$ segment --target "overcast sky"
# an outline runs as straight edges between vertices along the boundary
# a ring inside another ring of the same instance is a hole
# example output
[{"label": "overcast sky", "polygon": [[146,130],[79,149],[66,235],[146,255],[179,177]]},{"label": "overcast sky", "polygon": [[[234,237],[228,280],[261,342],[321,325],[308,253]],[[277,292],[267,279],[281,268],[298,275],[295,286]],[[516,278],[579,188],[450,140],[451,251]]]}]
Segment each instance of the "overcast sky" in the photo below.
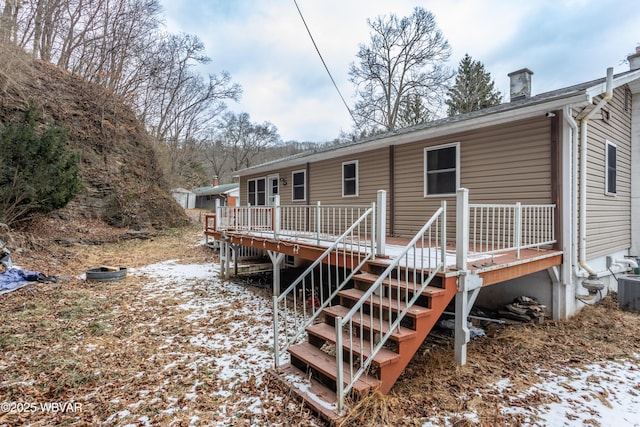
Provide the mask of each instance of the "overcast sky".
[{"label": "overcast sky", "polygon": [[[614,67],[615,73],[627,70],[626,58],[640,43],[640,8],[636,0],[546,0],[524,1],[502,0],[297,0],[301,10],[330,71],[347,102],[353,106],[354,87],[348,80],[349,65],[355,61],[359,44],[368,44],[370,31],[366,19],[393,13],[400,17],[409,16],[416,5],[434,13],[436,22],[453,49],[449,65],[455,70],[465,53],[482,62],[501,92],[508,95],[509,87],[508,73],[526,67],[534,72],[532,79],[533,95],[605,76],[607,67]],[[243,87],[240,103],[228,102],[229,110],[249,113],[253,122],[269,121],[277,127],[283,140],[324,142],[336,138],[341,131],[351,131],[350,117],[320,61],[292,0],[160,0],[165,10],[167,30],[173,33],[182,32],[196,35],[204,42],[207,55],[212,59],[203,72],[216,74],[223,70],[230,72],[233,81]]]}]

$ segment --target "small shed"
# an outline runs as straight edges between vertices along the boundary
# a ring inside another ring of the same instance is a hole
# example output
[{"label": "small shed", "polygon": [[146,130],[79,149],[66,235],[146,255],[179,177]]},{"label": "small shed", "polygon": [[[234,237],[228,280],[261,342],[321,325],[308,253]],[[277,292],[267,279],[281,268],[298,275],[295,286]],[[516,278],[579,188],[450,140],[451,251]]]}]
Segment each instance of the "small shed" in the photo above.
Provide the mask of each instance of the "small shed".
[{"label": "small shed", "polygon": [[220,206],[235,206],[238,204],[239,198],[240,187],[238,183],[232,183],[213,186],[200,187],[192,190],[195,195],[195,208],[214,210],[215,208],[217,199]]},{"label": "small shed", "polygon": [[178,204],[184,209],[194,209],[196,204],[196,194],[192,191],[181,188],[176,188],[171,190],[172,195]]}]

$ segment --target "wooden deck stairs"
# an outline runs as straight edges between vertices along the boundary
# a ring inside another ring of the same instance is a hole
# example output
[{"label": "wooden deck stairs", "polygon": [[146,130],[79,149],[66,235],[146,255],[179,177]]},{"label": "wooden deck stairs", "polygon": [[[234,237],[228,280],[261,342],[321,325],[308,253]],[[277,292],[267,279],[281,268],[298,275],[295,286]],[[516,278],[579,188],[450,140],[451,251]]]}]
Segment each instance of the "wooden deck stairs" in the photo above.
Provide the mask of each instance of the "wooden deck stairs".
[{"label": "wooden deck stairs", "polygon": [[[353,287],[338,292],[338,303],[325,308],[317,323],[307,327],[307,341],[289,347],[290,362],[276,369],[275,375],[289,385],[291,391],[322,417],[332,423],[338,421],[336,389],[337,368],[336,353],[336,319],[345,317],[353,305],[365,296],[366,291],[375,283],[387,265],[374,260],[367,263],[360,272],[353,277]],[[389,392],[457,292],[456,277],[445,278],[439,275],[434,277],[407,312],[399,327],[394,328],[385,346],[375,354],[370,369],[357,380],[352,389],[351,398],[356,399],[376,390],[384,394]],[[404,309],[405,294],[411,297],[415,284],[430,275],[406,271],[407,275],[420,277],[386,278],[383,282],[383,296],[374,296],[366,312],[360,312],[353,319],[353,337],[346,331],[342,331],[343,371],[347,373],[356,370],[349,362],[351,353],[354,365],[370,357],[373,344],[360,338],[366,336],[379,336],[387,333],[398,312]],[[389,294],[393,295],[393,299],[384,299]]]}]

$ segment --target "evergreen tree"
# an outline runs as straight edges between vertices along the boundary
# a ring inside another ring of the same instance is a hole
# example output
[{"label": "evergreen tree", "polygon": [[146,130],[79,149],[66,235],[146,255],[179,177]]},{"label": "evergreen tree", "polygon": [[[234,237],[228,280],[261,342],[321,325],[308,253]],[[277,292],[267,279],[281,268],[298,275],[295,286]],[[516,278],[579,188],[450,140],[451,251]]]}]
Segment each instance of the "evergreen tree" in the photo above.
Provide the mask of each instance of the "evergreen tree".
[{"label": "evergreen tree", "polygon": [[16,124],[10,123],[0,129],[0,222],[10,225],[25,219],[35,212],[47,213],[63,207],[76,195],[80,188],[79,171],[79,156],[67,148],[68,130],[59,126],[49,124],[42,127],[38,122],[35,108],[31,107],[27,110],[23,122]]},{"label": "evergreen tree", "polygon": [[448,90],[448,98],[445,102],[448,107],[448,115],[450,116],[473,111],[500,104],[502,99],[501,93],[494,87],[494,83],[491,79],[490,73],[486,72],[483,64],[479,61],[475,61],[466,53],[459,65],[454,86]]}]

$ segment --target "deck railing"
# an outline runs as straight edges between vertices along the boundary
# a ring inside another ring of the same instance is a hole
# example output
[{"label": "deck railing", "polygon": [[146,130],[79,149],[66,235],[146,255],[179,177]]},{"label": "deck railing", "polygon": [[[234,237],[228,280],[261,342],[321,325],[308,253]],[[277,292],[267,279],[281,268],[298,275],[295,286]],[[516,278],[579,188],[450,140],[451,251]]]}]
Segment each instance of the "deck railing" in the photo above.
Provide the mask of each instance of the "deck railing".
[{"label": "deck railing", "polygon": [[556,243],[555,234],[554,213],[555,205],[551,204],[524,205],[520,203],[514,204],[469,204],[469,240],[470,250],[474,255],[485,254],[491,254],[508,251],[516,251],[516,258],[520,258],[520,249],[539,247]]},{"label": "deck railing", "polygon": [[375,220],[375,207],[370,207],[345,230],[324,252],[321,256],[317,259],[285,290],[278,296],[273,296],[274,336],[274,345],[275,367],[280,366],[280,359],[286,352],[288,348],[303,336],[307,327],[313,323],[325,307],[330,306],[338,293],[374,254],[374,239],[369,233],[371,229],[371,225]]},{"label": "deck railing", "polygon": [[[254,206],[223,206],[218,208],[216,215],[207,217],[207,231],[249,232],[268,236],[277,240],[282,237],[313,240],[318,245],[322,242],[329,242],[333,243],[336,237],[341,235],[355,222],[371,209],[374,204],[366,205],[324,205],[317,203],[316,205]],[[362,225],[368,227],[365,231],[371,238],[375,239],[375,224],[372,220]]]},{"label": "deck railing", "polygon": [[[337,376],[336,380],[338,413],[342,412],[345,397],[359,378],[368,371],[375,356],[383,347],[390,337],[394,329],[398,328],[408,311],[412,307],[438,271],[443,271],[446,266],[446,202],[442,201],[442,205],[360,299],[343,318],[336,317],[336,349]],[[395,288],[388,288],[385,284],[396,283]],[[344,372],[343,361],[349,367],[348,372]],[[350,340],[342,352],[344,340]],[[383,310],[383,304],[390,308]],[[359,349],[357,355],[354,349]]]}]

